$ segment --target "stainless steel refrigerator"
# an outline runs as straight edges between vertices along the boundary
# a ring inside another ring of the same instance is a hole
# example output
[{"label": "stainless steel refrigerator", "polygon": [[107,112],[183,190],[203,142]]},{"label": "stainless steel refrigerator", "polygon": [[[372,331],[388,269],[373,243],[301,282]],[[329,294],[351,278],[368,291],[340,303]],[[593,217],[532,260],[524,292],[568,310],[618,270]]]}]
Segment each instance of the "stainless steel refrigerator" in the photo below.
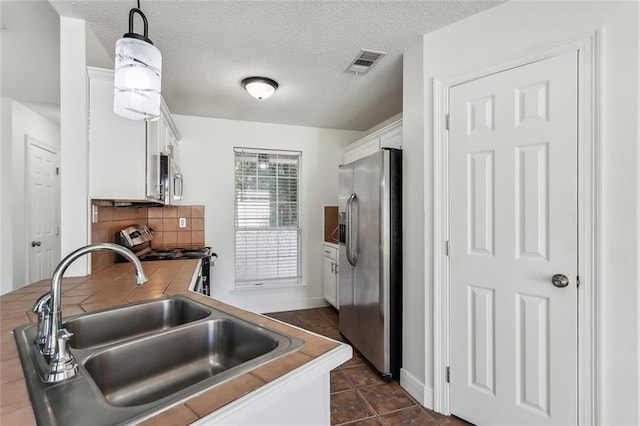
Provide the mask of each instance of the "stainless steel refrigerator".
[{"label": "stainless steel refrigerator", "polygon": [[381,374],[387,380],[398,379],[401,364],[402,300],[402,150],[388,148],[339,168],[339,328],[341,333]]}]

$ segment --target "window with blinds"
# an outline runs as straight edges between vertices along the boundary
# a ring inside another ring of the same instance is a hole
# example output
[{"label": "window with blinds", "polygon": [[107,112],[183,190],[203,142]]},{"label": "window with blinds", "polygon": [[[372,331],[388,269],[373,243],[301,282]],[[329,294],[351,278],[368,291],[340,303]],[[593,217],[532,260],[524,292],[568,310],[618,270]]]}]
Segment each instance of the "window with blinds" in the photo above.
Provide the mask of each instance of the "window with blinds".
[{"label": "window with blinds", "polygon": [[300,257],[299,194],[300,151],[272,151],[235,148],[235,286],[244,286],[292,281],[300,283]]}]

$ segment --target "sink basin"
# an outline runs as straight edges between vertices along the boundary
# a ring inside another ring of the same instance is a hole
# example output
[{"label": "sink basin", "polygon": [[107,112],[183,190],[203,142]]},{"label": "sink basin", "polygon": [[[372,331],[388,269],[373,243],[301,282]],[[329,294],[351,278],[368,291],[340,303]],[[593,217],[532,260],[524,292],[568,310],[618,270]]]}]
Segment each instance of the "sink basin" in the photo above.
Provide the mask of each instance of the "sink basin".
[{"label": "sink basin", "polygon": [[156,332],[203,319],[209,315],[211,311],[182,298],[170,298],[150,301],[73,317],[63,322],[62,326],[74,334],[69,341],[70,347],[82,349],[106,345]]},{"label": "sink basin", "polygon": [[255,364],[261,362],[260,357],[274,350],[279,344],[277,336],[267,335],[259,328],[248,326],[229,319],[218,319],[201,323],[179,330],[117,346],[100,353],[86,362],[85,367],[110,404],[118,406],[130,406],[143,404],[155,401],[249,361]]},{"label": "sink basin", "polygon": [[38,425],[136,424],[169,406],[175,405],[200,392],[243,373],[302,346],[303,340],[261,326],[183,296],[160,299],[63,319],[63,325],[76,334],[70,343],[70,350],[80,366],[76,377],[53,384],[42,382],[33,364],[41,355],[35,351],[33,341],[37,330],[34,324],[19,327],[13,330],[30,398]]}]

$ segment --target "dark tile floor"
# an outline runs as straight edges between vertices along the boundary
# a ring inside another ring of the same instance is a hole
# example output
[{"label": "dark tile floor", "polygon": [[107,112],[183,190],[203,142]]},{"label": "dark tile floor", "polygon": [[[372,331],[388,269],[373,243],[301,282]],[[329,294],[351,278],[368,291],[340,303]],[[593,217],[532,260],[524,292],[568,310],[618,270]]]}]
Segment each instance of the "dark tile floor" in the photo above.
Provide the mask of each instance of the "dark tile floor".
[{"label": "dark tile floor", "polygon": [[[385,425],[431,425],[462,426],[470,424],[455,417],[447,417],[427,409],[422,406],[400,387],[398,382],[385,383],[358,351],[354,349],[354,357],[331,372],[331,425],[355,425],[362,426]],[[340,341],[345,341],[338,331],[338,312],[330,307],[323,308],[271,313],[265,315]]]}]

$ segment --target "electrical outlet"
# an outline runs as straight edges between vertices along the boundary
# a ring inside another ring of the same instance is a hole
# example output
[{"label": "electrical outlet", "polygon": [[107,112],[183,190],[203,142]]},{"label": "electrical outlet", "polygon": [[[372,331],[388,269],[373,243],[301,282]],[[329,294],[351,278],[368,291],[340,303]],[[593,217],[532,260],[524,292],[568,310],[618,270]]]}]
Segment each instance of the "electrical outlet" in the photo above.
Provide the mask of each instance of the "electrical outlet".
[{"label": "electrical outlet", "polygon": [[186,228],[186,218],[182,217],[180,218],[179,219],[179,228]]}]

